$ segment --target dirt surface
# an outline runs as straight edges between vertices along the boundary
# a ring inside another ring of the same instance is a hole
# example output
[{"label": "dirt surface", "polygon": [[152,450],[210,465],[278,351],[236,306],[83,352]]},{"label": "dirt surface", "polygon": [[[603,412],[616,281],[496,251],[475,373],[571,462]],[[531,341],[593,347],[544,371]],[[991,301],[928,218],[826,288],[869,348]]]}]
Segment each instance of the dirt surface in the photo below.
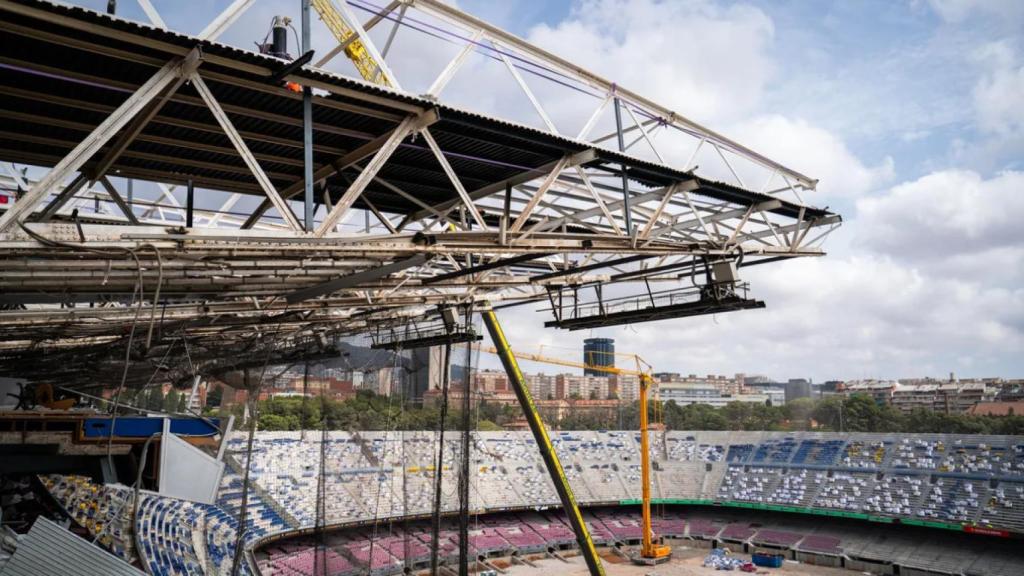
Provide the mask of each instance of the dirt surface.
[{"label": "dirt surface", "polygon": [[[668,563],[655,566],[638,566],[627,562],[617,556],[606,556],[602,550],[603,562],[607,576],[713,576],[720,573],[712,568],[703,567],[702,562],[709,552],[707,548],[691,548],[683,546],[678,546],[673,548],[673,557]],[[506,576],[535,576],[542,575],[587,576],[588,572],[582,557],[576,556],[568,558],[568,563],[552,558],[535,560],[536,568],[519,564],[508,567]],[[841,569],[823,567],[788,561],[779,569],[759,568],[757,573],[762,575],[779,574],[829,576],[847,576],[860,573]],[[734,556],[748,560],[751,556],[743,554],[734,554]],[[739,575],[743,572],[733,572]]]}]

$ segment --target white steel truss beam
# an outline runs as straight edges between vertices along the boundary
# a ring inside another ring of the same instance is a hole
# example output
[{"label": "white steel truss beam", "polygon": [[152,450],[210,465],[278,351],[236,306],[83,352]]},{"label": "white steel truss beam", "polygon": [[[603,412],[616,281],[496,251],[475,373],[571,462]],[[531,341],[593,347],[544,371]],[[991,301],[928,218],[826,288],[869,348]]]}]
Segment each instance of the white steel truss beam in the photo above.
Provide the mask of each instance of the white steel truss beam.
[{"label": "white steel truss beam", "polygon": [[488,227],[477,208],[474,204],[472,199],[466,190],[435,140],[428,130],[424,129],[421,134],[428,146],[446,174],[462,201],[462,205],[468,210],[479,227],[483,230],[487,230]]},{"label": "white steel truss beam", "polygon": [[658,236],[671,232],[688,230],[698,225],[705,227],[709,223],[723,222],[729,219],[738,217],[743,218],[745,215],[748,219],[750,213],[758,211],[769,211],[777,208],[781,206],[781,202],[777,200],[769,200],[764,202],[747,207],[742,207],[721,211],[715,214],[701,218],[695,218],[661,227],[654,230],[653,235]]},{"label": "white steel truss beam", "polygon": [[435,98],[439,96],[441,92],[445,87],[454,77],[463,64],[470,53],[483,36],[483,30],[478,30],[462,49],[447,65],[445,69],[441,72],[427,91],[427,96]]},{"label": "white steel truss beam", "polygon": [[577,166],[576,170],[585,187],[588,191],[604,217],[614,231],[616,235],[622,236],[623,232],[619,226],[617,221],[608,208],[603,198],[594,187],[586,173],[581,167]]},{"label": "white steel truss beam", "polygon": [[149,0],[137,0],[138,5],[139,4],[143,11],[149,19],[151,23],[160,28],[168,28],[158,12]]},{"label": "white steel truss beam", "polygon": [[669,202],[681,185],[681,183],[676,183],[669,186],[653,215],[649,219],[637,237],[642,240],[646,240],[649,236],[652,228],[658,221]]},{"label": "white steel truss beam", "polygon": [[65,186],[49,204],[43,210],[37,219],[42,222],[48,222],[88,181],[83,174],[79,173],[71,182]]},{"label": "white steel truss beam", "polygon": [[640,131],[644,140],[647,142],[652,151],[658,159],[660,163],[667,164],[667,163],[655,144],[650,134],[645,127],[643,123],[640,122],[633,111],[631,106],[628,105],[624,106],[626,111],[635,125]]},{"label": "white steel truss beam", "polygon": [[244,140],[238,133],[233,124],[199,74],[193,72],[191,79],[194,87],[201,96],[255,178],[260,187],[288,225],[296,231],[301,231],[303,228],[285,200],[280,196],[267,175],[254,157]]},{"label": "white steel truss beam", "polygon": [[212,21],[207,26],[198,36],[202,39],[207,40],[214,40],[218,37],[229,27],[247,10],[254,0],[235,0],[230,6],[223,11]]},{"label": "white steel truss beam", "polygon": [[[340,172],[352,167],[361,161],[378,151],[389,139],[393,135],[394,129],[373,139],[327,164],[315,169],[313,176],[313,184],[318,184]],[[429,126],[438,121],[439,117],[435,109],[431,109],[417,116],[414,125],[410,128],[413,132]],[[286,199],[292,198],[304,189],[305,180],[300,178],[281,191],[281,196]],[[256,222],[270,206],[269,201],[265,201],[256,208],[243,227],[248,228],[253,226]]]},{"label": "white steel truss beam", "polygon": [[135,225],[139,225],[139,222],[134,213],[131,206],[127,204],[123,198],[111,182],[105,176],[100,178],[100,183],[105,189],[112,200],[117,206],[131,224]]},{"label": "white steel truss beam", "polygon": [[565,167],[570,158],[566,156],[557,162],[554,168],[550,171],[511,226],[509,231],[516,232],[521,230],[530,217],[536,207],[557,179],[560,173]]},{"label": "white steel truss beam", "polygon": [[559,134],[559,131],[546,112],[533,92],[526,83],[522,76],[502,49],[498,42],[491,40],[491,44],[498,53],[502,61],[514,79],[526,96],[548,129],[555,134]]},{"label": "white steel truss beam", "polygon": [[[99,162],[91,174],[93,182],[103,177],[114,163],[124,152],[158,113],[186,79],[188,75],[183,73],[165,89],[162,95],[149,104],[147,108],[136,116]],[[192,71],[198,64],[198,53],[192,53],[196,60],[188,63]]]},{"label": "white steel truss beam", "polygon": [[[192,49],[183,58],[173,60],[165,64],[117,108],[78,145],[59,162],[15,205],[0,218],[0,233],[6,232],[16,221],[23,221],[50,192],[54,186],[66,179],[71,173],[75,172],[151,102],[177,79],[188,74],[198,60],[198,51]],[[214,40],[247,9],[253,0],[236,0],[216,17],[198,36],[203,40]]]},{"label": "white steel truss beam", "polygon": [[377,151],[365,169],[359,175],[325,217],[323,221],[313,234],[318,237],[322,237],[331,230],[348,211],[405,138],[414,131],[416,116],[409,116],[400,123],[390,134],[383,144]]},{"label": "white steel truss beam", "polygon": [[137,114],[166,88],[174,82],[181,72],[184,61],[179,58],[166,64],[141,86],[98,126],[77,146],[62,159],[42,178],[12,207],[0,219],[0,233],[7,231],[16,222],[24,220],[48,195],[55,186],[62,182],[72,173],[78,170]]},{"label": "white steel truss beam", "polygon": [[[706,139],[769,170],[779,169],[780,174],[786,175],[803,188],[814,189],[817,181],[786,167],[718,133],[615,83],[467,13],[454,6],[440,0],[411,0],[411,5],[422,12],[441,19],[467,31],[483,30],[487,37],[515,51],[524,57],[558,71],[587,85],[606,95],[606,100],[615,95],[625,103],[633,105],[644,111],[644,115],[658,119],[700,139]],[[581,139],[589,132],[589,126],[581,132]],[[603,102],[599,109],[603,109],[607,102]]]}]

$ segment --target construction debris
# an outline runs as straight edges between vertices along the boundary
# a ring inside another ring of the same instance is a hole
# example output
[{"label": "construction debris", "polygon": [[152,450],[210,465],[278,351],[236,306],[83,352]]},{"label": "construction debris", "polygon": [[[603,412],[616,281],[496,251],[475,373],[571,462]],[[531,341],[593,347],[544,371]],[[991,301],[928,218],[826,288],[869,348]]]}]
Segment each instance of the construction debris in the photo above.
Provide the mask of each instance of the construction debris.
[{"label": "construction debris", "polygon": [[716,570],[726,570],[730,571],[734,570],[749,571],[753,571],[754,567],[752,563],[748,561],[730,556],[729,550],[724,548],[714,548],[709,555],[704,558],[703,563],[704,567],[714,568]]}]

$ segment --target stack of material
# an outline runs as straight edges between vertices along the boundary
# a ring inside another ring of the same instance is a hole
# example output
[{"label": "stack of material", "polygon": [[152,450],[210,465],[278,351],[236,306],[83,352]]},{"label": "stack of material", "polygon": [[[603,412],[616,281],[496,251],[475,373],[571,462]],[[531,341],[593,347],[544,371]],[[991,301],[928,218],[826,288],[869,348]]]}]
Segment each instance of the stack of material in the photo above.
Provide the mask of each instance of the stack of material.
[{"label": "stack of material", "polygon": [[710,567],[719,570],[735,570],[741,568],[746,562],[742,559],[731,557],[727,549],[717,548],[712,550],[710,554],[706,556],[703,562],[703,567]]}]

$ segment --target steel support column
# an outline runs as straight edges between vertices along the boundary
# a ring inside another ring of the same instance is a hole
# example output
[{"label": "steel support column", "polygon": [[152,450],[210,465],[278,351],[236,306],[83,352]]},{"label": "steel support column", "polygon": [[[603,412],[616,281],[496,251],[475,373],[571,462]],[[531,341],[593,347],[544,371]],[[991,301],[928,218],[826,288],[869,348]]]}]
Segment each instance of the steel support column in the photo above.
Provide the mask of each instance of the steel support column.
[{"label": "steel support column", "polygon": [[650,378],[647,374],[640,374],[640,409],[639,413],[641,437],[641,477],[642,491],[641,495],[642,511],[642,554],[646,556],[653,548],[650,502],[650,474],[649,431],[648,398]]},{"label": "steel support column", "polygon": [[[303,86],[303,163],[304,185],[304,225],[307,232],[314,231],[314,214],[313,143],[312,92],[310,86]],[[310,0],[302,0],[301,22],[302,34],[302,53],[306,54],[311,48]]]},{"label": "steel support column", "polygon": [[194,216],[194,182],[190,177],[187,182],[186,193],[186,228],[193,228]]},{"label": "steel support column", "polygon": [[592,576],[604,576],[604,570],[593,543],[559,459],[552,444],[515,358],[493,310],[482,312],[482,318],[522,409],[562,504],[564,510],[576,535],[581,552]]},{"label": "steel support column", "polygon": [[[630,204],[630,196],[626,166],[622,163],[620,166],[622,182],[623,206],[624,219],[626,235],[631,237],[633,233]],[[614,97],[614,111],[616,126],[618,148],[620,152],[625,152],[623,128],[622,123],[620,98]]]}]

